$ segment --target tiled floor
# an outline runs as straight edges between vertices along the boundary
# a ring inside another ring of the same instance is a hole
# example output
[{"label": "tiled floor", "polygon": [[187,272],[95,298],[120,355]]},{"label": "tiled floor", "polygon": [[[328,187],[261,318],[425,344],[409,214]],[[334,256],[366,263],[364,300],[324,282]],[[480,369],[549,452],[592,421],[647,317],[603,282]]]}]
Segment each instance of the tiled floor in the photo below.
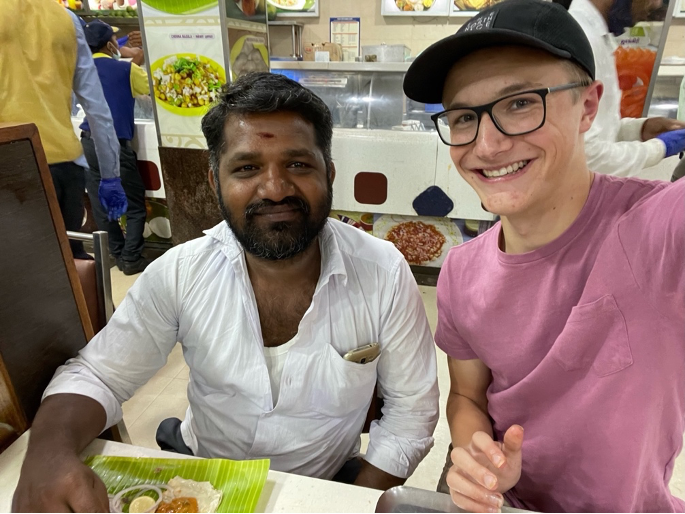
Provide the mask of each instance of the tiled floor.
[{"label": "tiled floor", "polygon": [[[188,379],[188,368],[184,361],[180,345],[176,345],[165,366],[123,406],[124,419],[130,434],[133,444],[157,449],[154,436],[157,427],[162,420],[172,416],[182,418],[188,405],[186,390]],[[434,490],[443,467],[447,448],[450,441],[449,431],[445,416],[445,405],[447,393],[449,389],[449,377],[445,354],[436,348],[437,353],[439,388],[441,392],[440,405],[441,415],[435,433],[435,446],[406,483],[411,486]],[[114,303],[118,305],[139,275],[128,277],[113,267],[112,272],[112,283]],[[671,488],[674,494],[685,499],[685,452],[680,455],[674,471]],[[437,318],[435,287],[420,287],[431,327],[434,332]],[[363,440],[363,450],[367,441]]]}]

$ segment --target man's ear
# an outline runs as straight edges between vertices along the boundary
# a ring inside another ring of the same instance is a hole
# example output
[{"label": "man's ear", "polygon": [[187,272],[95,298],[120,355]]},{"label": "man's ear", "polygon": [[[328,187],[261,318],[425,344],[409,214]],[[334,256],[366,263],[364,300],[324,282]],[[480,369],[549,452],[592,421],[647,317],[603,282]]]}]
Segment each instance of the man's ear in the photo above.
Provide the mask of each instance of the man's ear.
[{"label": "man's ear", "polygon": [[330,175],[329,173],[331,185],[334,182],[336,174],[336,170],[335,165],[331,160],[329,167],[330,169]]},{"label": "man's ear", "polygon": [[591,85],[586,88],[581,97],[581,100],[583,109],[580,126],[580,132],[584,133],[588,131],[597,115],[600,101],[603,95],[604,87],[601,81],[595,80]]},{"label": "man's ear", "polygon": [[214,173],[211,167],[208,170],[208,181],[211,189],[215,196],[218,198]]}]

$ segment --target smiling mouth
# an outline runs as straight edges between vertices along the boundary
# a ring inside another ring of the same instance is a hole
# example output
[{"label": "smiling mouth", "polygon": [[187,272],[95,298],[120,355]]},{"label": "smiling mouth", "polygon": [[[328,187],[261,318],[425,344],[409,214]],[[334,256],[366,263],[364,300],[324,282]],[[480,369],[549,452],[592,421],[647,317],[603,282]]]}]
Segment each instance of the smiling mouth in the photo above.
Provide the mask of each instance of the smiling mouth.
[{"label": "smiling mouth", "polygon": [[530,160],[522,160],[497,169],[478,169],[474,170],[482,175],[487,178],[496,178],[516,174],[531,162]]}]

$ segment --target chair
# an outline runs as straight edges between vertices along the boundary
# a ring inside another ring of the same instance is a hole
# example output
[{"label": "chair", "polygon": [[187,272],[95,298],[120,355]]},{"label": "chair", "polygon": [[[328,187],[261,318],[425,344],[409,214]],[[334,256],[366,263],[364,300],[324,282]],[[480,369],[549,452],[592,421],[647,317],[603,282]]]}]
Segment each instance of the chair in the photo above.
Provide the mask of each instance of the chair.
[{"label": "chair", "polygon": [[[113,314],[114,310],[112,294],[110,270],[108,264],[108,234],[104,231],[96,231],[91,234],[67,231],[68,239],[92,243],[95,256],[93,260],[74,259],[75,265],[88,310],[90,320],[95,335],[102,330]],[[100,435],[100,438],[131,444],[131,440],[123,420],[116,425],[108,429]]]},{"label": "chair", "polygon": [[93,337],[93,326],[71,251],[37,128],[32,124],[14,125],[0,124],[0,231],[1,250],[0,254],[0,367],[0,452],[28,428],[40,404],[42,394],[58,366],[75,355]]},{"label": "chair", "polygon": [[98,333],[104,327],[111,317],[114,311],[112,295],[110,271],[108,265],[108,234],[104,231],[97,231],[91,234],[67,231],[68,239],[92,243],[95,256],[93,260],[73,259],[88,308],[89,315],[94,333]]}]

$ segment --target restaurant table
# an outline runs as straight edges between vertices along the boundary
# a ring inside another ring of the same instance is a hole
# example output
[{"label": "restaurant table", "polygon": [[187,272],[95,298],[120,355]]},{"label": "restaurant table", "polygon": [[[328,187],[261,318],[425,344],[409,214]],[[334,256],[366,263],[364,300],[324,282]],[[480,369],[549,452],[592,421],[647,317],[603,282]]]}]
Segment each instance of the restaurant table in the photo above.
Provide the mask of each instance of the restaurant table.
[{"label": "restaurant table", "polygon": [[[383,491],[349,485],[270,470],[255,511],[264,512],[374,512],[377,502]],[[0,512],[10,512],[13,494],[17,484],[28,443],[28,431],[0,455]],[[87,446],[81,456],[83,458],[92,455],[165,458],[197,458],[158,450],[97,439]]]}]

